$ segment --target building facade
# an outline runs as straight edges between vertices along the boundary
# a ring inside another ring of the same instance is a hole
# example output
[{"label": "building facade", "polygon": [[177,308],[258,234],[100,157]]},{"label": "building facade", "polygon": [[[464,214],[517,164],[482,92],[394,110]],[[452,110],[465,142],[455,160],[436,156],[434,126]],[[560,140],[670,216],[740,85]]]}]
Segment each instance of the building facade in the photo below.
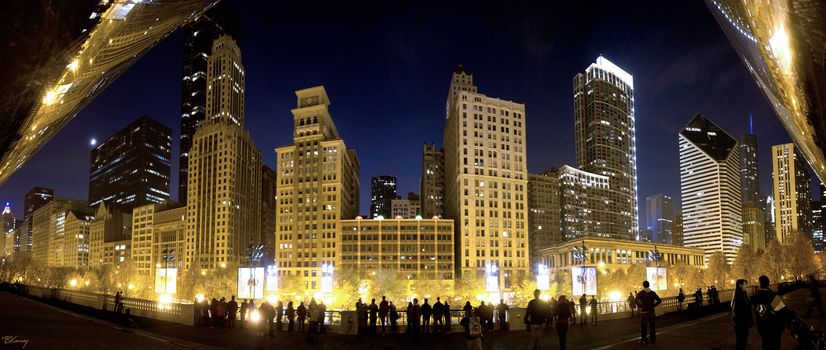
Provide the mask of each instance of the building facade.
[{"label": "building facade", "polygon": [[436,148],[436,144],[425,144],[423,148],[422,165],[422,172],[420,180],[420,191],[421,195],[420,199],[421,203],[422,217],[429,218],[435,216],[444,217],[444,205],[445,163],[444,151]]},{"label": "building facade", "polygon": [[[13,250],[15,232],[17,228],[17,221],[11,209],[11,203],[6,202],[3,210],[0,216],[0,256],[9,255]],[[10,241],[10,244],[7,248],[7,241]],[[11,239],[7,239],[7,237],[11,237]],[[7,250],[10,252],[7,255]]]},{"label": "building facade", "polygon": [[40,208],[54,199],[54,192],[52,189],[40,187],[33,187],[26,195],[24,201],[24,217],[23,230],[18,232],[14,239],[14,251],[23,251],[32,252],[32,245],[33,215],[34,211]]},{"label": "building facade", "polygon": [[308,290],[319,290],[321,280],[321,267],[325,264],[337,267],[341,261],[341,252],[339,224],[342,219],[356,218],[359,202],[359,163],[355,151],[348,148],[340,136],[329,112],[330,101],[323,86],[296,91],[297,107],[292,110],[294,124],[293,145],[276,148],[277,168],[276,261],[281,275],[301,276]]},{"label": "building facade", "polygon": [[528,216],[531,266],[534,266],[539,259],[538,251],[553,245],[562,242],[561,227],[561,203],[560,184],[558,173],[555,169],[538,174],[528,174]]},{"label": "building facade", "polygon": [[511,288],[509,282],[515,278],[526,277],[531,270],[529,263],[529,243],[527,221],[528,182],[525,141],[525,104],[490,97],[478,92],[471,76],[460,65],[453,73],[447,100],[447,117],[444,131],[445,167],[445,217],[455,220],[455,263],[458,274],[471,274],[481,278],[490,265],[498,270],[499,286],[506,289]]},{"label": "building facade", "polygon": [[453,280],[454,269],[453,220],[437,219],[379,219],[367,220],[359,217],[353,220],[341,220],[341,268],[346,269],[354,269],[367,275],[384,270],[396,271],[408,280]]},{"label": "building facade", "polygon": [[610,178],[606,176],[588,172],[565,165],[560,168],[557,173],[560,185],[561,233],[563,241],[568,241],[586,236],[605,237],[611,237],[621,239],[626,239],[624,232],[616,233],[611,227],[611,219],[615,217],[610,213],[611,208],[606,205],[609,201]]},{"label": "building facade", "polygon": [[816,253],[822,253],[824,248],[823,225],[822,207],[822,203],[823,199],[819,201],[813,201],[811,204],[811,222],[810,226],[812,230],[812,241],[813,247]]},{"label": "building facade", "polygon": [[262,192],[261,197],[262,201],[261,208],[261,237],[258,241],[264,244],[264,255],[263,259],[267,261],[273,261],[275,257],[276,217],[277,208],[276,205],[276,195],[277,173],[266,165],[262,165],[261,176],[261,188]]},{"label": "building facade", "polygon": [[646,206],[645,217],[646,229],[651,230],[651,238],[650,242],[666,244],[672,244],[672,232],[674,216],[674,203],[672,197],[661,194],[656,194],[646,198]]},{"label": "building facade", "polygon": [[412,199],[408,197],[407,199],[393,199],[391,202],[391,216],[388,218],[394,219],[398,217],[405,219],[413,219],[418,216],[423,218],[420,204],[422,203],[418,198]]},{"label": "building facade", "polygon": [[213,6],[195,21],[183,27],[185,41],[183,57],[183,72],[181,102],[181,125],[179,167],[178,202],[185,206],[187,200],[188,166],[189,155],[198,123],[204,120],[206,116],[207,78],[208,58],[211,54],[214,41],[225,34],[238,41],[240,29],[238,16],[230,10],[225,3],[221,2]]},{"label": "building facade", "polygon": [[603,230],[611,237],[622,236],[632,240],[638,233],[638,212],[634,100],[633,80],[632,76],[605,58],[601,56],[584,71],[575,76],[573,85],[574,89],[575,134],[577,165],[581,170],[609,177],[608,203],[603,205],[607,210],[610,217],[603,223]]},{"label": "building facade", "polygon": [[224,35],[215,40],[208,60],[207,77],[206,119],[198,124],[189,156],[186,214],[187,223],[184,268],[213,270],[230,262],[246,263],[250,244],[261,239],[261,197],[262,165],[261,154],[249,132],[243,129],[245,76],[240,49],[232,37]]},{"label": "building facade", "polygon": [[[66,241],[62,239],[67,233],[67,229],[66,225],[70,212],[75,211],[79,213],[91,213],[91,209],[88,205],[86,201],[61,198],[55,198],[33,212],[32,217],[32,258],[35,260],[48,266],[63,266]],[[82,214],[75,215],[75,221],[87,218]],[[83,229],[79,223],[73,227],[79,230]]]},{"label": "building facade", "polygon": [[[107,245],[107,243],[129,241],[131,241],[132,218],[131,212],[125,213],[119,210],[108,208],[104,201],[102,202],[95,211],[94,220],[90,225],[89,244],[89,265],[93,267],[107,264],[108,260],[104,258],[107,256],[107,247],[113,250],[115,245]],[[109,253],[113,254],[114,252],[110,250]]]},{"label": "building facade", "polygon": [[774,203],[775,235],[777,240],[783,244],[787,243],[791,235],[802,235],[812,239],[811,218],[811,179],[802,156],[793,143],[772,146],[773,192]]},{"label": "building facade", "polygon": [[743,242],[749,244],[753,251],[764,250],[767,246],[765,231],[765,218],[762,210],[752,205],[744,205],[743,210]]},{"label": "building facade", "polygon": [[133,207],[151,203],[161,203],[169,198],[171,166],[171,129],[147,116],[142,116],[97,146],[91,153],[89,188],[89,203],[93,208],[105,201],[110,207],[130,211]]},{"label": "building facade", "polygon": [[739,167],[739,154],[736,140],[704,116],[697,114],[679,133],[679,143],[683,233],[685,246],[703,249],[707,260],[714,252],[721,251],[730,265],[733,261],[739,248],[743,241]]},{"label": "building facade", "polygon": [[[154,277],[158,268],[176,268],[180,271],[185,268],[184,259],[186,251],[186,232],[187,222],[186,217],[187,207],[175,207],[151,204],[135,208],[133,212],[131,248],[131,257],[139,274]],[[177,273],[179,279],[183,274]]]},{"label": "building facade", "polygon": [[371,199],[370,214],[373,219],[380,216],[383,218],[392,218],[391,213],[392,215],[391,201],[398,198],[397,193],[397,180],[396,176],[384,175],[371,178]]}]

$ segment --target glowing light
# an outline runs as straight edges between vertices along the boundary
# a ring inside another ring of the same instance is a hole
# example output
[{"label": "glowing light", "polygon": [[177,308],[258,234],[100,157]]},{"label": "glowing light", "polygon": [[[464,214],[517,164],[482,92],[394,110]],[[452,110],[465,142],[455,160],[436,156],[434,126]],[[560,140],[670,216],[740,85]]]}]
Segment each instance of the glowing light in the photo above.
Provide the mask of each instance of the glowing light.
[{"label": "glowing light", "polygon": [[274,305],[276,303],[277,299],[275,295],[269,295],[265,298],[267,302]]},{"label": "glowing light", "polygon": [[226,268],[226,263],[221,263],[220,266],[222,268]]},{"label": "glowing light", "polygon": [[201,293],[195,295],[195,297],[196,301],[200,303],[201,301],[202,303],[205,298],[204,294],[199,294]]},{"label": "glowing light", "polygon": [[422,220],[422,216],[420,215],[416,215],[415,219],[418,220]]},{"label": "glowing light", "polygon": [[261,317],[259,310],[252,310],[250,314],[250,321],[255,322],[256,322],[260,321]]},{"label": "glowing light", "polygon": [[791,71],[792,60],[793,58],[791,49],[789,45],[789,38],[783,23],[781,23],[769,40],[769,45],[776,59],[783,74],[788,75]]},{"label": "glowing light", "polygon": [[[92,146],[96,146],[97,142],[98,141],[94,138],[93,137],[90,141],[90,145]],[[156,266],[159,267],[161,266]]]},{"label": "glowing light", "polygon": [[135,288],[135,285],[130,283],[130,284],[127,285],[127,289],[129,289],[130,290]]},{"label": "glowing light", "polygon": [[173,299],[172,295],[168,294],[163,294],[159,296],[158,310],[162,310],[167,309],[171,309],[171,305],[173,301]]},{"label": "glowing light", "polygon": [[58,96],[56,92],[52,90],[48,91],[47,91],[46,95],[43,97],[42,102],[44,105],[50,105],[54,104],[57,100],[57,96]]},{"label": "glowing light", "polygon": [[610,301],[623,301],[623,293],[617,290],[614,290],[609,292],[608,297]]},{"label": "glowing light", "polygon": [[77,58],[73,60],[67,67],[68,68],[75,74],[79,66],[79,62]]},{"label": "glowing light", "polygon": [[550,300],[550,296],[548,294],[542,293],[544,294],[540,294],[540,299],[544,301],[546,301]]},{"label": "glowing light", "polygon": [[88,280],[84,282],[85,286],[89,286],[90,284],[90,280],[89,282]]},{"label": "glowing light", "polygon": [[69,281],[69,285],[73,287],[77,286],[78,282],[76,279],[72,279]]}]

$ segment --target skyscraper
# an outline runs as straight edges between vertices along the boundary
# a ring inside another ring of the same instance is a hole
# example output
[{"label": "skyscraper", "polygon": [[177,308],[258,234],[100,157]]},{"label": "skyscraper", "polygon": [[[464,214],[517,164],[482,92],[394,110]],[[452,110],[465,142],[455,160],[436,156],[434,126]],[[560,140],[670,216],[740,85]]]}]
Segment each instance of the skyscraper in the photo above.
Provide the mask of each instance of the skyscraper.
[{"label": "skyscraper", "polygon": [[606,232],[612,236],[623,236],[628,239],[635,238],[639,227],[638,220],[636,153],[633,77],[629,74],[605,58],[601,56],[584,71],[574,77],[574,98],[576,157],[578,167],[584,171],[609,177],[608,201],[607,206],[610,217],[604,223]]},{"label": "skyscraper", "polygon": [[[61,198],[56,198],[36,210],[32,217],[32,258],[51,267],[80,267],[70,264],[70,262],[84,262],[84,255],[88,260],[88,225],[91,220],[91,209],[86,201]],[[83,238],[74,235],[84,234]],[[78,249],[86,250],[78,253]]]},{"label": "skyscraper", "polygon": [[243,127],[245,74],[240,49],[232,37],[223,35],[214,41],[212,52],[208,59],[207,76],[206,119],[198,123],[189,156],[186,214],[186,243],[184,269],[197,268],[211,270],[232,262],[245,263],[247,255],[247,247],[261,238],[261,169],[262,165],[261,154],[250,134]]},{"label": "skyscraper", "polygon": [[32,250],[33,213],[38,209],[53,200],[54,193],[53,189],[38,187],[34,187],[26,194],[24,202],[24,231],[18,231],[18,236],[15,237],[14,242],[14,251],[26,251],[31,252]]},{"label": "skyscraper", "polygon": [[646,198],[646,228],[652,232],[651,242],[667,244],[672,244],[672,229],[674,217],[674,203],[671,197],[661,194],[656,194]]},{"label": "skyscraper", "polygon": [[766,233],[764,212],[753,205],[743,205],[743,242],[749,244],[753,251],[757,252],[759,250],[765,249],[767,245],[765,231]]},{"label": "skyscraper", "polygon": [[560,185],[557,171],[555,169],[536,174],[528,174],[528,216],[531,266],[535,266],[539,259],[539,251],[556,243],[562,242],[561,228]]},{"label": "skyscraper", "polygon": [[203,14],[194,22],[187,25],[183,28],[184,36],[183,73],[181,103],[181,128],[179,165],[178,202],[186,206],[188,177],[188,159],[197,125],[201,121],[205,119],[206,113],[207,83],[207,74],[208,58],[211,54],[214,41],[225,34],[239,41],[239,20],[237,15],[231,11],[224,2],[219,2]]},{"label": "skyscraper", "polygon": [[421,182],[420,187],[422,216],[426,218],[430,218],[434,216],[444,217],[444,187],[445,175],[444,171],[445,161],[443,150],[437,149],[435,144],[425,144],[423,149]]},{"label": "skyscraper", "polygon": [[97,266],[104,265],[106,252],[105,248],[107,243],[127,240],[131,240],[132,224],[132,212],[125,213],[115,209],[108,208],[105,203],[101,203],[96,209],[94,217],[94,221],[90,224],[89,233],[89,266]]},{"label": "skyscraper", "polygon": [[91,207],[96,207],[104,200],[110,207],[129,212],[135,207],[150,203],[161,203],[169,198],[171,166],[171,129],[147,116],[142,116],[91,150],[91,158],[89,188],[89,202]]},{"label": "skyscraper", "polygon": [[776,239],[781,243],[787,243],[790,235],[800,234],[812,239],[811,220],[811,179],[800,152],[793,143],[772,146],[773,191],[775,204],[775,229]]},{"label": "skyscraper", "polygon": [[751,115],[750,114],[749,125],[749,132],[742,137],[739,147],[740,157],[740,171],[742,202],[745,207],[748,204],[753,205],[758,207],[762,207],[763,198],[760,194],[759,172],[757,152],[757,139],[753,132],[753,127]]},{"label": "skyscraper", "polygon": [[13,249],[6,249],[7,241],[10,241],[13,246],[14,240],[12,239],[7,240],[7,237],[12,237],[15,233],[17,220],[12,212],[11,207],[11,203],[6,202],[4,208],[0,217],[0,256],[7,255],[4,253],[8,250],[12,252],[15,250],[11,247]]},{"label": "skyscraper", "polygon": [[721,251],[729,264],[733,263],[737,250],[743,241],[742,224],[742,210],[740,193],[739,158],[737,141],[704,116],[697,113],[679,134],[679,143],[683,233],[685,246],[700,248],[705,251],[706,260],[715,252]]},{"label": "skyscraper", "polygon": [[397,179],[395,176],[383,175],[385,176],[371,177],[371,200],[370,215],[374,218],[381,216],[384,218],[391,218],[391,201],[397,198]]},{"label": "skyscraper", "polygon": [[527,225],[527,197],[528,178],[526,164],[525,133],[525,104],[490,97],[478,92],[471,76],[460,65],[453,73],[447,99],[447,114],[443,143],[445,151],[445,216],[455,220],[455,232],[456,266],[458,274],[470,274],[482,277],[486,271],[498,274],[498,287],[508,289],[513,281],[528,275],[531,269],[529,265],[529,243]]},{"label": "skyscraper", "polygon": [[603,175],[591,173],[565,165],[560,168],[557,173],[560,186],[561,232],[563,240],[567,241],[588,236],[603,237],[618,239],[628,239],[623,232],[611,231],[610,219],[613,217],[607,205],[610,187],[610,177]]},{"label": "skyscraper", "polygon": [[276,246],[276,261],[281,275],[300,276],[306,288],[312,291],[320,288],[322,266],[328,264],[338,268],[341,262],[341,247],[340,220],[355,218],[358,212],[359,198],[359,165],[355,150],[348,148],[341,138],[329,112],[330,102],[323,85],[296,91],[297,107],[292,110],[294,124],[293,145],[276,148],[278,179],[277,183]]},{"label": "skyscraper", "polygon": [[822,204],[823,198],[819,201],[813,201],[811,204],[811,222],[810,226],[812,231],[812,242],[814,250],[818,253],[822,253],[824,248],[823,231],[824,230],[823,223],[822,208]]},{"label": "skyscraper", "polygon": [[679,211],[675,216],[674,222],[672,228],[672,244],[678,246],[683,246],[684,244],[683,226],[682,211]]},{"label": "skyscraper", "polygon": [[263,259],[267,261],[273,261],[275,258],[274,254],[276,225],[276,188],[277,176],[274,170],[265,165],[262,165],[261,174],[261,188],[262,192],[261,197],[262,201],[261,210],[261,237],[258,241],[264,245],[264,255]]}]

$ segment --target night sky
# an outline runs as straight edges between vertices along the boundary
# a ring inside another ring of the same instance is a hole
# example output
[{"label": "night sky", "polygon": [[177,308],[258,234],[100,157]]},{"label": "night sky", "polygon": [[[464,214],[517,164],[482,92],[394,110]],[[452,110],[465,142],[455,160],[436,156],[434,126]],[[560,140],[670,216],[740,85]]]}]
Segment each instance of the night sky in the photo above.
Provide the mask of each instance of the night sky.
[{"label": "night sky", "polygon": [[[262,2],[226,1],[241,17],[241,46],[246,75],[246,104],[245,127],[252,132],[268,166],[275,168],[275,147],[292,144],[292,108],[296,107],[295,90],[324,84],[332,103],[330,111],[345,143],[356,150],[361,164],[361,213],[369,213],[370,176],[389,174],[399,177],[399,193],[417,192],[423,143],[441,143],[447,92],[452,71],[460,63],[473,75],[480,92],[492,97],[526,103],[528,171],[535,172],[567,164],[575,166],[572,80],[601,54],[634,76],[640,212],[648,195],[662,193],[678,199],[680,189],[677,132],[699,111],[738,139],[747,131],[749,113],[754,115],[754,131],[758,137],[762,192],[769,195],[771,187],[770,145],[791,141],[702,1],[579,2],[571,9],[547,2],[508,4],[393,2],[269,2],[269,9]],[[54,187],[56,196],[87,199],[90,139],[104,140],[144,113],[173,128],[172,197],[177,198],[177,169],[183,36],[181,31],[172,34],[146,55],[77,116],[0,189],[0,201],[12,201],[15,214],[21,219],[23,196],[32,186]]]}]

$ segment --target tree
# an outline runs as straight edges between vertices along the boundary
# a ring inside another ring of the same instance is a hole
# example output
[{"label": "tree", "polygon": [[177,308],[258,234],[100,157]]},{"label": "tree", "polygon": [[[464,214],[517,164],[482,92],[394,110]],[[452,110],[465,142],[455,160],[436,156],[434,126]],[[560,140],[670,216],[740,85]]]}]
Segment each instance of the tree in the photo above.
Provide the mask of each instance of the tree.
[{"label": "tree", "polygon": [[517,305],[526,306],[530,300],[534,299],[533,293],[537,288],[536,279],[529,276],[522,276],[517,278],[517,281],[513,285],[514,294],[513,299],[513,304]]},{"label": "tree", "polygon": [[802,235],[798,234],[790,236],[790,242],[783,247],[786,252],[785,256],[789,258],[785,265],[787,272],[795,278],[804,279],[807,275],[812,274],[817,272],[817,264],[814,250],[810,240]]},{"label": "tree", "polygon": [[785,251],[777,240],[771,240],[759,260],[758,267],[758,273],[765,275],[770,278],[771,281],[779,281],[784,272],[784,259]]},{"label": "tree", "polygon": [[751,246],[747,244],[742,244],[738,251],[731,269],[731,279],[745,279],[754,283],[760,275],[758,268],[758,263],[760,258],[758,253],[754,252]]},{"label": "tree", "polygon": [[678,284],[679,288],[683,288],[684,293],[695,290],[704,286],[703,270],[698,267],[689,265],[684,263],[680,263],[672,266],[669,275],[674,283]]},{"label": "tree", "polygon": [[[408,281],[397,269],[379,269],[374,276],[372,276],[370,280],[371,284],[370,289],[375,297],[379,300],[381,296],[385,296],[390,300],[403,300],[405,299]],[[425,284],[431,281],[423,281]],[[439,289],[434,292],[438,293]]]},{"label": "tree", "polygon": [[704,276],[706,285],[713,285],[718,287],[718,289],[727,289],[729,284],[729,270],[730,268],[727,263],[725,257],[721,251],[717,251],[710,256]]}]

